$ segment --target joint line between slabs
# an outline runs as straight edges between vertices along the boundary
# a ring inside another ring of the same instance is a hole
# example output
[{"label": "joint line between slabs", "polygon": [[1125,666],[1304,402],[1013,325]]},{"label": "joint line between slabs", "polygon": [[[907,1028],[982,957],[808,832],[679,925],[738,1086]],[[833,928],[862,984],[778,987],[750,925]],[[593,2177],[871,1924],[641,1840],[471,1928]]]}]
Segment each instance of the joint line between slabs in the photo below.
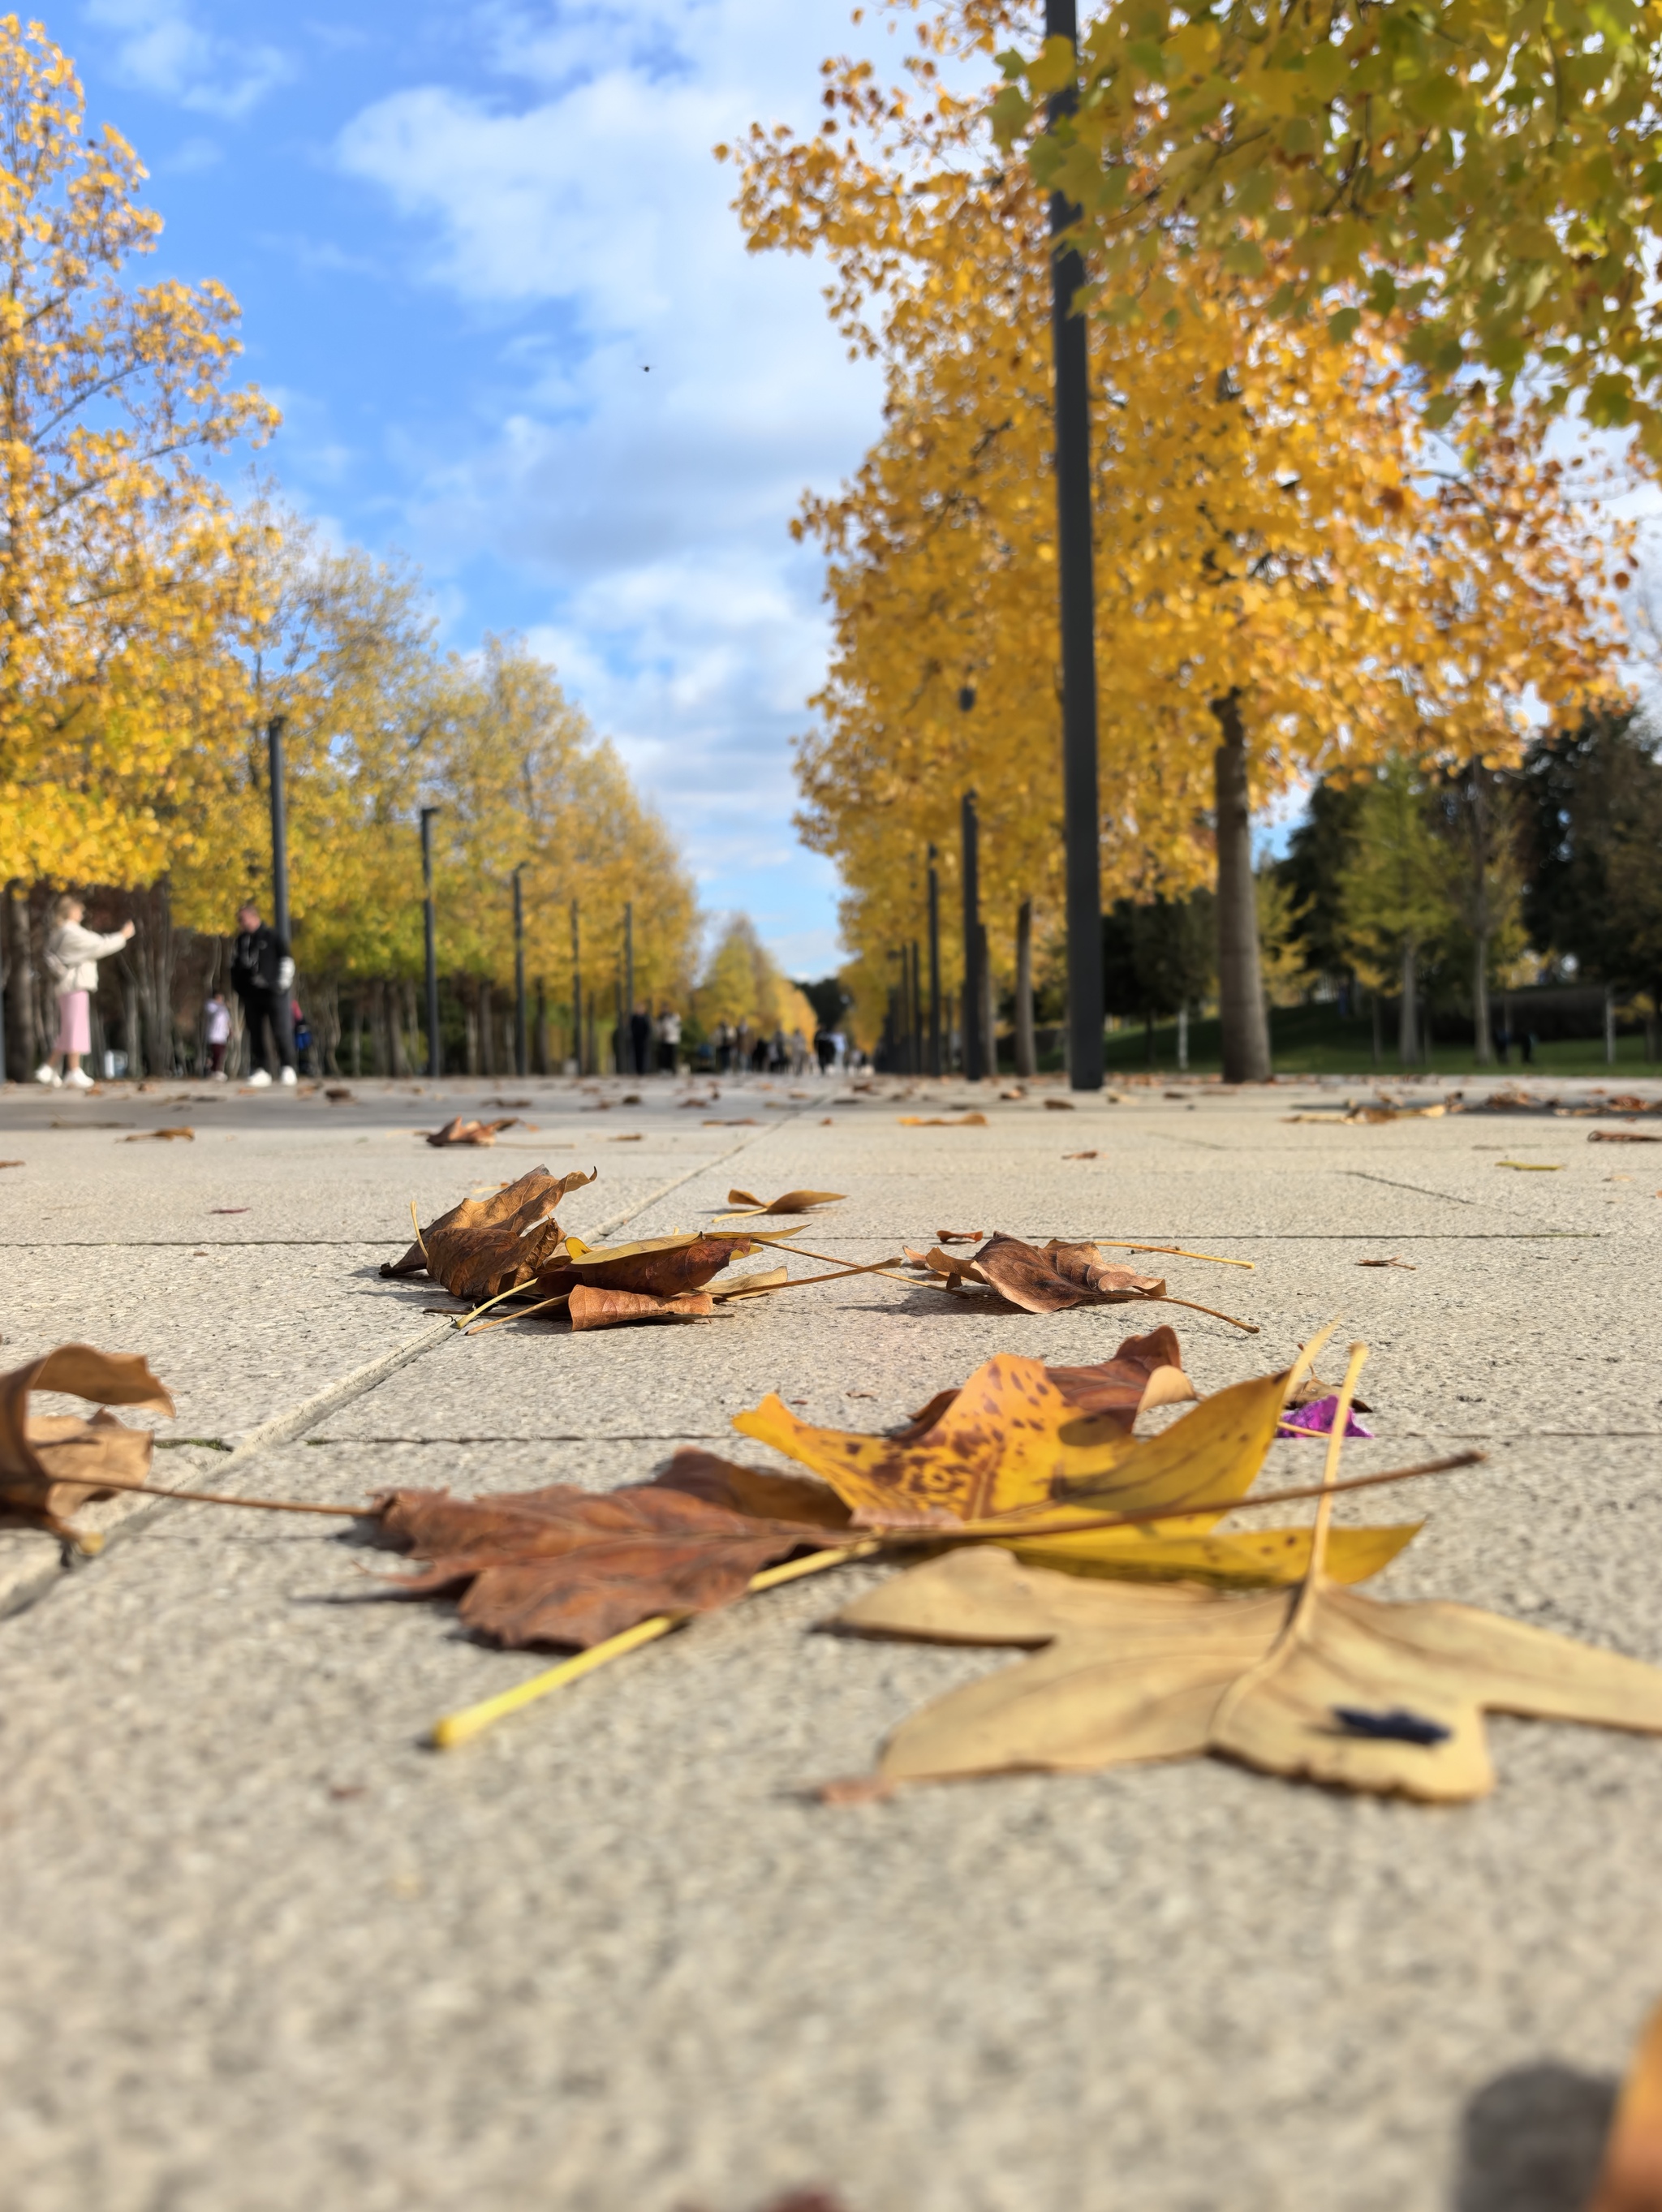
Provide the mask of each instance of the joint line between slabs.
[{"label": "joint line between slabs", "polygon": [[[234,1449],[215,1470],[216,1486],[224,1490],[259,1455],[276,1444],[295,1441],[327,1414],[352,1401],[449,1337],[460,1334],[449,1316],[283,1413],[274,1415],[234,1440]],[[627,1208],[595,1226],[594,1236],[608,1235],[695,1176],[724,1163],[783,1124],[776,1123],[757,1127],[721,1154],[703,1159]],[[57,1562],[0,1597],[0,1615],[6,1616],[28,1609],[65,1580],[65,1570]],[[156,1497],[145,1501],[106,1531],[104,1550],[146,1528],[157,1516],[173,1509],[176,1501]]]}]

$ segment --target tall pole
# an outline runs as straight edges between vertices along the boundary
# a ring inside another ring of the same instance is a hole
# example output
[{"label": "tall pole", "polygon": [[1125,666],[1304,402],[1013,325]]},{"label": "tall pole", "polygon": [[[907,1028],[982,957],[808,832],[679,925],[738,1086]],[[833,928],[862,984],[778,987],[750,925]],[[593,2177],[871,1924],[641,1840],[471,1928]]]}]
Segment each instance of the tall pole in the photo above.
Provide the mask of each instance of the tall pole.
[{"label": "tall pole", "polygon": [[419,811],[423,868],[425,975],[428,1040],[428,1075],[433,1079],[441,1075],[441,1042],[440,1030],[431,823],[438,808],[426,805]]},{"label": "tall pole", "polygon": [[527,1076],[529,1067],[521,872],[524,863],[520,863],[512,871],[516,1012],[516,1073],[521,1079]]},{"label": "tall pole", "polygon": [[910,941],[910,954],[911,1030],[910,1041],[910,1072],[915,1074],[922,1073],[924,1066],[922,1004],[920,980],[919,948],[916,939]]},{"label": "tall pole", "polygon": [[570,908],[572,963],[573,1054],[580,1077],[586,1073],[583,1033],[583,1011],[581,962],[580,909],[578,900],[573,899]]},{"label": "tall pole", "polygon": [[289,909],[287,860],[285,769],[283,740],[284,718],[279,714],[270,720],[267,728],[271,849],[272,927],[286,945],[289,944]]},{"label": "tall pole", "polygon": [[942,1073],[942,1047],[939,892],[936,848],[932,843],[928,848],[928,927],[929,981],[929,1045],[928,1073],[938,1079]]},{"label": "tall pole", "polygon": [[978,821],[975,793],[967,793],[961,800],[962,877],[964,982],[962,1024],[965,1077],[974,1082],[984,1073],[981,1040],[980,927],[978,893]]},{"label": "tall pole", "polygon": [[632,902],[626,902],[624,912],[624,986],[625,1002],[620,1015],[619,1035],[624,1043],[630,1062],[629,1073],[641,1073],[635,1066],[632,1020],[635,1005],[635,989]]},{"label": "tall pole", "polygon": [[[1068,248],[1051,256],[1060,615],[1063,696],[1063,763],[1069,1080],[1073,1090],[1100,1090],[1104,1073],[1100,835],[1087,322],[1072,307],[1086,276],[1078,250]],[[1077,43],[1076,0],[1045,0],[1045,37]],[[1060,193],[1052,193],[1050,220],[1053,236],[1068,229],[1080,211]],[[1072,113],[1077,104],[1077,88],[1071,82],[1049,102],[1051,124]]]}]

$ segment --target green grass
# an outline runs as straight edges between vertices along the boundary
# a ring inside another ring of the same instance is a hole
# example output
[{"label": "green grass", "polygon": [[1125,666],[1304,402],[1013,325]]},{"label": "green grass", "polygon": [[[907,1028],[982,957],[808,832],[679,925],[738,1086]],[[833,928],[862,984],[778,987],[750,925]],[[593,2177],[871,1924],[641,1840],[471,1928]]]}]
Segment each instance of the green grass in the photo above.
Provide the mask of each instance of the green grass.
[{"label": "green grass", "polygon": [[[1605,1061],[1602,1039],[1558,1039],[1538,1044],[1533,1063],[1524,1064],[1515,1044],[1510,1062],[1478,1069],[1470,1044],[1438,1044],[1434,1050],[1429,1068],[1403,1069],[1395,1049],[1394,1024],[1385,1024],[1380,1060],[1373,1060],[1372,1021],[1367,1016],[1343,1020],[1330,1004],[1271,1010],[1272,1062],[1276,1074],[1355,1076],[1436,1073],[1529,1082],[1556,1077],[1662,1074],[1662,1063],[1647,1061],[1642,1035],[1617,1036],[1615,1069]],[[1123,1028],[1105,1039],[1105,1062],[1110,1073],[1130,1074],[1151,1069],[1143,1030]],[[1217,1073],[1221,1067],[1220,1024],[1211,1020],[1191,1020],[1189,1029],[1189,1066],[1190,1073]],[[1172,1021],[1154,1025],[1153,1072],[1169,1074],[1177,1073],[1177,1026]]]}]

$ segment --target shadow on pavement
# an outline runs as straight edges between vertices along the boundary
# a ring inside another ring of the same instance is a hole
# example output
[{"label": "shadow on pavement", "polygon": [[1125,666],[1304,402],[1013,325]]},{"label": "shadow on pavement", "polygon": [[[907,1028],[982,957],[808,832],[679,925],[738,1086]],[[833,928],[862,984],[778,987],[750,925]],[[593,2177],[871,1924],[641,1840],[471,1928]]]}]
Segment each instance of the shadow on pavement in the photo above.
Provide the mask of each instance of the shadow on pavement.
[{"label": "shadow on pavement", "polygon": [[1618,2087],[1610,2077],[1587,2075],[1550,2061],[1512,2069],[1483,2086],[1468,2103],[1462,2123],[1458,2175],[1450,2212],[1581,2212],[1593,2190]]}]

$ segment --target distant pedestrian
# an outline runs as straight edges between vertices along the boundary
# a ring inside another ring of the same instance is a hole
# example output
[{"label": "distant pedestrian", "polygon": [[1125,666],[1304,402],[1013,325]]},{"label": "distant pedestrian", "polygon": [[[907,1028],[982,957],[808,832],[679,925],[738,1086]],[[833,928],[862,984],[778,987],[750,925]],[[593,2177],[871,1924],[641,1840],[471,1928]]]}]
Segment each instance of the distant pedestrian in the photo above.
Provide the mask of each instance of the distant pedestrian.
[{"label": "distant pedestrian", "polygon": [[224,1062],[232,1031],[232,1019],[227,1001],[220,992],[215,991],[209,995],[204,1006],[204,1036],[209,1056],[210,1072],[213,1080],[225,1082]]},{"label": "distant pedestrian", "polygon": [[287,942],[260,919],[258,908],[250,902],[239,909],[239,933],[233,945],[230,979],[242,1003],[253,1062],[250,1084],[264,1087],[272,1082],[271,1059],[279,1061],[281,1083],[292,1086],[297,1079],[289,996],[295,970]]},{"label": "distant pedestrian", "polygon": [[667,1006],[661,1009],[656,1029],[660,1070],[673,1077],[678,1069],[683,1023],[678,1012]]},{"label": "distant pedestrian", "polygon": [[822,1076],[829,1074],[836,1061],[837,1050],[836,1039],[833,1034],[822,1027],[817,1030],[814,1039],[814,1049]]},{"label": "distant pedestrian", "polygon": [[799,1025],[792,1030],[789,1039],[790,1058],[790,1073],[799,1080],[807,1071],[808,1060],[807,1044],[803,1032]]},{"label": "distant pedestrian", "polygon": [[90,1052],[90,994],[97,988],[97,962],[123,949],[134,934],[135,926],[130,920],[117,932],[104,936],[83,927],[84,904],[71,894],[62,894],[53,901],[46,950],[46,965],[57,997],[57,1042],[52,1050],[61,1061],[61,1073],[52,1066],[52,1054],[35,1073],[37,1082],[84,1091],[93,1088],[93,1081],[82,1068],[82,1058]]},{"label": "distant pedestrian", "polygon": [[633,1073],[643,1076],[651,1073],[653,1024],[647,1005],[637,1001],[631,1012],[628,1027]]}]

